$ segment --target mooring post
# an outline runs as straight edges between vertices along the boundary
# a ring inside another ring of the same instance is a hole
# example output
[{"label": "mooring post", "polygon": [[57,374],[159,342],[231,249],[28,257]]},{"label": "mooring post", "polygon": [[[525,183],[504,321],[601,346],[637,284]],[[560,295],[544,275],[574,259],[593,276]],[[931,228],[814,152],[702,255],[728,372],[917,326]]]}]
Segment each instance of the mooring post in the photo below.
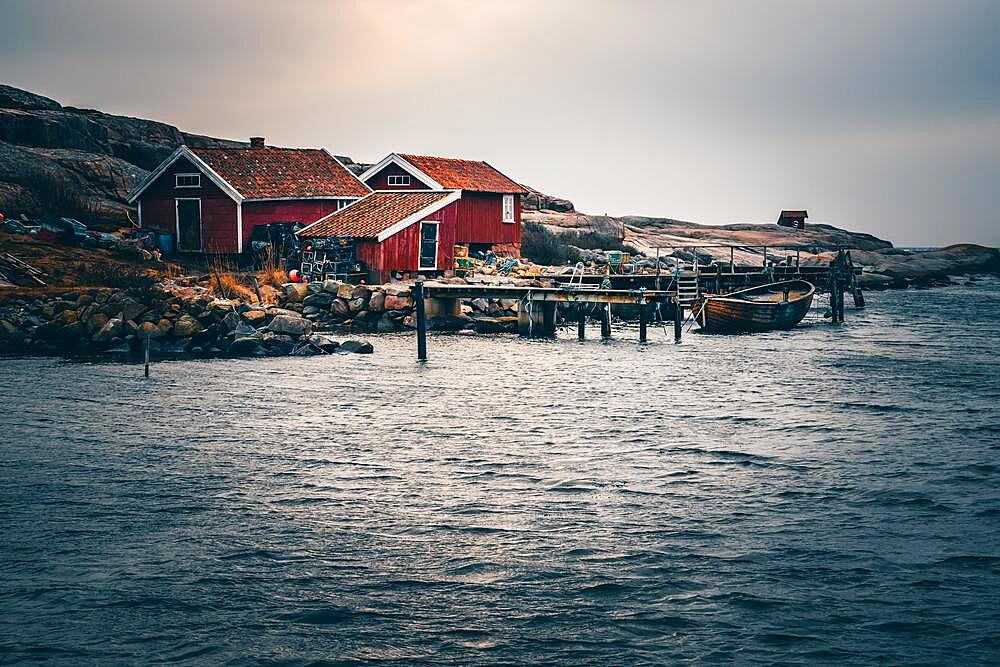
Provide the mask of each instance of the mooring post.
[{"label": "mooring post", "polygon": [[855,287],[853,293],[854,304],[856,309],[864,309],[866,305],[864,296],[861,288],[856,286]]},{"label": "mooring post", "polygon": [[674,333],[675,343],[679,343],[681,341],[682,331],[682,325],[684,318],[684,308],[680,301],[679,296],[675,303]]},{"label": "mooring post", "polygon": [[542,307],[543,323],[543,336],[548,337],[555,337],[556,333],[556,316],[557,304],[554,302],[544,302]]},{"label": "mooring post", "polygon": [[845,290],[841,287],[838,291],[838,310],[839,322],[843,324],[845,316],[844,312],[845,310],[844,306],[845,300],[844,293],[845,295]]},{"label": "mooring post", "polygon": [[148,378],[150,374],[150,340],[148,336],[145,339],[144,367],[144,377]]},{"label": "mooring post", "polygon": [[413,288],[414,305],[416,313],[417,337],[417,358],[418,362],[427,361],[426,340],[426,316],[424,298],[424,287],[421,282],[417,282]]},{"label": "mooring post", "polygon": [[580,306],[578,314],[578,339],[582,341],[585,339],[586,317],[586,311]]},{"label": "mooring post", "polygon": [[639,322],[639,341],[643,343],[647,342],[647,330],[648,308],[647,304],[641,302],[639,306],[640,311],[639,313],[640,317]]},{"label": "mooring post", "polygon": [[611,338],[611,304],[607,302],[602,310],[602,339],[607,340]]}]

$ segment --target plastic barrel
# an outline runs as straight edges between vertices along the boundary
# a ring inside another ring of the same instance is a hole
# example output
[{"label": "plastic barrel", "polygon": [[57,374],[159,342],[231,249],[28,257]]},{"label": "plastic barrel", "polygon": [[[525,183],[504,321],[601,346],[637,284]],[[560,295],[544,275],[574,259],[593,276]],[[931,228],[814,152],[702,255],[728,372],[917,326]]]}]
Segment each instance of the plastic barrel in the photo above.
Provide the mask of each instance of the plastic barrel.
[{"label": "plastic barrel", "polygon": [[159,248],[164,255],[171,256],[175,254],[176,246],[174,235],[170,233],[158,233],[156,241]]}]

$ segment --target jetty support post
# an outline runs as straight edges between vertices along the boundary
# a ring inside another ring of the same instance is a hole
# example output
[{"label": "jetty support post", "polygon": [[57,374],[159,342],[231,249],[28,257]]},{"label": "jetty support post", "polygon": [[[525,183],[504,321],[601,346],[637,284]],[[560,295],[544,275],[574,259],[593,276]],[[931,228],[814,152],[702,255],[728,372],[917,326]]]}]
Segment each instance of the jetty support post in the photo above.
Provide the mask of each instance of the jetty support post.
[{"label": "jetty support post", "polygon": [[150,340],[148,336],[145,339],[144,364],[144,377],[148,378],[150,375]]},{"label": "jetty support post", "polygon": [[853,291],[854,304],[856,309],[864,309],[866,305],[865,300],[862,289],[856,285]]},{"label": "jetty support post", "polygon": [[578,339],[582,341],[585,339],[586,320],[587,316],[585,309],[582,307],[578,307]]},{"label": "jetty support post", "polygon": [[556,333],[557,306],[556,302],[542,302],[542,335],[546,337],[555,337]]},{"label": "jetty support post", "polygon": [[639,339],[640,343],[647,343],[647,322],[649,309],[644,299],[639,305]]},{"label": "jetty support post", "polygon": [[684,308],[680,301],[679,295],[675,301],[674,333],[675,343],[679,343],[681,341],[682,333],[682,326],[684,318]]},{"label": "jetty support post", "polygon": [[609,340],[611,337],[611,303],[606,303],[602,309],[602,318],[601,322],[602,340]]},{"label": "jetty support post", "polygon": [[421,282],[417,282],[414,286],[412,291],[414,300],[414,305],[416,313],[417,337],[417,358],[418,362],[423,362],[427,360],[426,339],[426,317],[424,295],[424,287]]}]

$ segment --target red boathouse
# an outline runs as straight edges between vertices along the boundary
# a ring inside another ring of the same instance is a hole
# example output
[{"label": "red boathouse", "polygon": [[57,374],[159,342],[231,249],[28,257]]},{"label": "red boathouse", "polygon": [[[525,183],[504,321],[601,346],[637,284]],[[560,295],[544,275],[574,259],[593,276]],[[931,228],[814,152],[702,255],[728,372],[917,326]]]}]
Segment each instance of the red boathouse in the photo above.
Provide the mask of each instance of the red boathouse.
[{"label": "red boathouse", "polygon": [[317,221],[297,233],[306,246],[311,239],[349,238],[353,242],[356,255],[367,267],[369,281],[379,283],[389,282],[392,272],[438,272],[452,268],[461,192],[451,190],[419,191],[375,192]]},{"label": "red boathouse", "polygon": [[178,252],[197,252],[219,254],[240,253],[249,248],[250,237],[254,226],[276,222],[300,222],[306,225],[369,194],[371,190],[327,150],[265,147],[263,138],[252,138],[249,147],[229,148],[193,148],[181,146],[135,188],[128,201],[137,205],[140,227],[173,234]]},{"label": "red boathouse", "polygon": [[363,173],[359,178],[369,187],[377,191],[458,191],[459,197],[457,204],[454,243],[468,244],[473,252],[481,250],[492,250],[498,254],[520,255],[521,239],[521,196],[527,193],[524,188],[486,162],[470,160],[392,153]]}]

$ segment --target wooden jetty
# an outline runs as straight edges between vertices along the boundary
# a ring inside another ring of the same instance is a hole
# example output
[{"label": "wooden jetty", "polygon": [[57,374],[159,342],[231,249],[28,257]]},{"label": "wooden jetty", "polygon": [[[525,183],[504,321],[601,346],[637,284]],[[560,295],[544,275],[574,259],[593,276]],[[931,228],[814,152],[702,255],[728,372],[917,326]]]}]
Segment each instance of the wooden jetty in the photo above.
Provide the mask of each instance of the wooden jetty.
[{"label": "wooden jetty", "polygon": [[[676,301],[676,295],[668,291],[640,289],[630,290],[581,287],[530,287],[495,285],[430,284],[416,283],[412,290],[415,304],[417,333],[418,360],[426,360],[426,332],[428,316],[449,316],[461,314],[461,301],[478,298],[517,299],[519,303],[518,314],[518,331],[524,337],[554,337],[556,328],[556,311],[558,304],[599,304],[603,339],[611,337],[611,304],[627,304],[637,307],[639,312],[639,342],[647,342],[647,327],[654,307],[669,301]],[[579,339],[585,339],[585,324],[589,309],[579,308],[577,314]],[[680,341],[683,316],[675,318],[675,340]],[[683,311],[683,306],[674,303],[674,307]]]},{"label": "wooden jetty", "polygon": [[[413,289],[416,315],[418,360],[427,360],[426,335],[428,317],[457,316],[461,314],[461,301],[479,298],[518,299],[518,331],[524,337],[554,337],[558,304],[579,304],[576,313],[579,339],[584,339],[586,318],[597,304],[603,339],[611,337],[611,306],[618,303],[638,308],[640,342],[647,342],[647,328],[655,310],[662,320],[673,319],[675,342],[680,342],[685,313],[704,294],[722,294],[739,289],[787,280],[804,280],[830,295],[832,323],[844,322],[844,291],[852,291],[856,307],[864,308],[864,299],[856,279],[861,269],[854,266],[847,251],[839,251],[834,261],[827,265],[801,266],[799,253],[807,248],[792,246],[699,245],[695,246],[676,246],[697,257],[695,250],[707,248],[728,249],[733,262],[727,263],[678,262],[673,270],[658,270],[655,274],[618,273],[604,274],[572,274],[544,277],[556,284],[552,287],[533,287],[473,284],[417,283]],[[768,250],[797,250],[794,262],[754,266],[735,264],[735,252],[761,247],[766,261]]]}]

